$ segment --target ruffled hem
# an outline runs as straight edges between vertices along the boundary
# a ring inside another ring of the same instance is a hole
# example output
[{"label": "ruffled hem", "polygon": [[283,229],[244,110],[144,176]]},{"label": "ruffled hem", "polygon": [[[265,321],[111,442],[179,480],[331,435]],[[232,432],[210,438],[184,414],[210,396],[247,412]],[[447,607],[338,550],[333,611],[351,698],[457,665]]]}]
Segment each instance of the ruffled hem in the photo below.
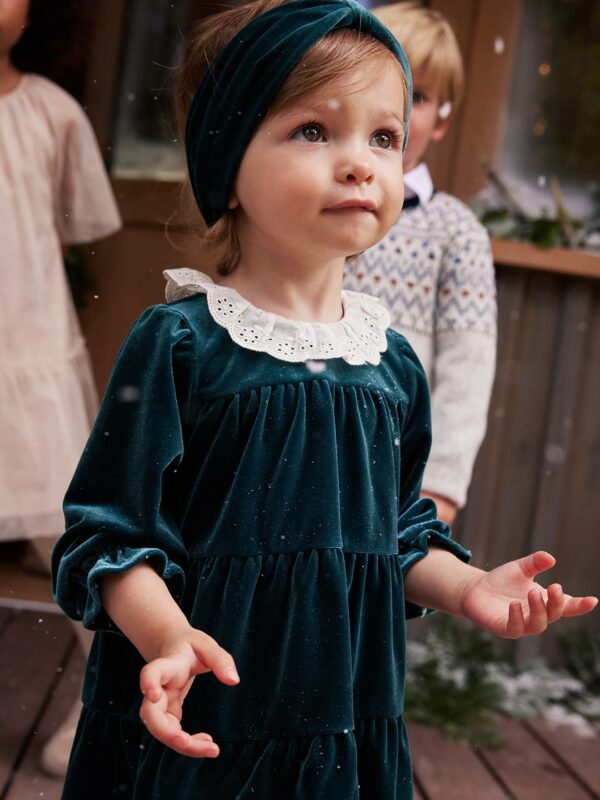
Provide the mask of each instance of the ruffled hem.
[{"label": "ruffled hem", "polygon": [[64,527],[62,501],[86,442],[97,407],[97,397],[88,354],[81,340],[69,355],[60,361],[43,364],[3,365],[0,374],[0,442],[0,540],[16,539],[60,534]]},{"label": "ruffled hem", "polygon": [[379,800],[410,800],[412,796],[412,773],[407,739],[402,717],[356,720],[351,728],[314,736],[293,736],[247,741],[217,740],[221,755],[215,759],[191,759],[177,754],[151,737],[137,717],[103,714],[84,707],[78,728],[62,800],[78,800],[83,795],[89,800],[102,800],[115,794],[128,800],[191,800],[201,796],[223,800],[248,800],[284,797],[288,800],[322,800],[372,798]]}]

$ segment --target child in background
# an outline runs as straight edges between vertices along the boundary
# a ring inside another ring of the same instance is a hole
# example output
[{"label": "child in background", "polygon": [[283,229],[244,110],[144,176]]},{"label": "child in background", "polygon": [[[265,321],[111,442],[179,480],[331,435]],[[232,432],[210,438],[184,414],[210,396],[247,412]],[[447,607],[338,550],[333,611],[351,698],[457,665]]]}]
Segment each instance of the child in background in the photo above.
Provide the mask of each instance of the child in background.
[{"label": "child in background", "polygon": [[485,432],[489,402],[495,371],[496,339],[496,302],[494,270],[488,234],[472,213],[460,200],[434,189],[424,158],[429,144],[443,139],[463,95],[463,66],[459,47],[450,25],[441,14],[411,1],[380,7],[374,11],[404,47],[413,73],[413,106],[410,122],[410,135],[404,159],[405,203],[400,217],[383,241],[362,255],[358,265],[348,269],[344,286],[378,296],[391,312],[393,328],[405,335],[418,355],[428,377],[432,401],[432,449],[423,479],[423,494],[435,500],[440,518],[452,525],[458,509],[465,503],[475,458]]},{"label": "child in background", "polygon": [[[70,244],[94,241],[120,229],[120,218],[90,123],[74,99],[54,83],[28,69],[57,66],[42,63],[43,54],[56,53],[64,63],[72,50],[68,17],[78,19],[76,3],[48,4],[47,0],[0,2],[0,266],[3,294],[0,322],[0,542],[29,539],[49,576],[52,549],[65,524],[61,503],[97,410],[97,399],[89,359],[69,290],[63,260],[63,248]],[[53,775],[64,776],[81,706],[80,701],[43,750],[42,766]],[[83,650],[87,655],[92,637],[79,623],[73,624]]]},{"label": "child in background", "polygon": [[586,614],[598,601],[564,595],[558,583],[545,590],[532,577],[555,562],[543,551],[487,572],[467,566],[468,552],[452,541],[431,500],[419,499],[421,477],[430,442],[428,392],[424,373],[405,338],[389,329],[389,315],[375,298],[341,290],[346,259],[378,242],[398,217],[403,201],[402,160],[411,91],[407,60],[393,36],[353,0],[259,0],[216,15],[194,30],[184,55],[176,94],[192,187],[212,244],[228,243],[217,283],[193,269],[167,270],[167,304],[149,308],[136,322],[118,357],[98,418],[64,503],[68,528],[54,552],[55,595],[66,612],[97,631],[88,666],[82,713],[62,800],[122,798],[163,800],[281,798],[292,800],[408,800],[412,795],[410,759],[402,716],[406,618],[433,607],[466,617],[501,636],[516,637],[538,632],[563,615]]}]

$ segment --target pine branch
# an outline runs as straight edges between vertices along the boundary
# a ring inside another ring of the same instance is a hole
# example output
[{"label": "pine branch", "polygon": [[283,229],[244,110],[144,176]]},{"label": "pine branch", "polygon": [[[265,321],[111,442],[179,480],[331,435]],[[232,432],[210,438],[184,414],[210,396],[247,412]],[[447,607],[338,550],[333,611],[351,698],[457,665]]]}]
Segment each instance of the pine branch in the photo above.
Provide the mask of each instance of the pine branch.
[{"label": "pine branch", "polygon": [[516,215],[528,221],[532,219],[530,214],[524,209],[515,197],[508,186],[495,170],[487,158],[480,155],[480,161],[487,178],[495,187],[505,202],[508,208]]}]

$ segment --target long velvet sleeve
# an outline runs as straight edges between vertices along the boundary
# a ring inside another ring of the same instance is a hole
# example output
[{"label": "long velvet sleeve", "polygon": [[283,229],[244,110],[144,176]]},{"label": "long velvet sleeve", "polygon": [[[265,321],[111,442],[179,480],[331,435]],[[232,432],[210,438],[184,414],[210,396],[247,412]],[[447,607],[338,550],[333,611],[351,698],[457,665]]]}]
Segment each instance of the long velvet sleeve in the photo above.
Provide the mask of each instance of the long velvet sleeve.
[{"label": "long velvet sleeve", "polygon": [[104,574],[125,571],[146,559],[164,579],[176,600],[182,595],[187,558],[186,549],[168,507],[168,489],[183,453],[184,437],[182,414],[190,394],[191,334],[181,313],[166,306],[156,306],[143,313],[132,329],[117,358],[99,414],[66,496],[64,504],[66,528],[53,553],[53,587],[56,601],[71,618],[81,619],[87,628],[116,630],[101,605],[99,581]]},{"label": "long velvet sleeve", "polygon": [[[426,376],[412,348],[405,342],[404,376],[406,392],[408,399],[401,440],[400,489],[400,503],[398,522],[398,542],[403,575],[418,561],[426,556],[431,545],[446,549],[467,563],[471,556],[470,552],[452,540],[449,526],[437,517],[437,508],[430,498],[420,498],[421,483],[431,444],[431,422],[429,393]],[[410,618],[430,613],[432,609],[425,609],[405,601],[405,617]]]}]

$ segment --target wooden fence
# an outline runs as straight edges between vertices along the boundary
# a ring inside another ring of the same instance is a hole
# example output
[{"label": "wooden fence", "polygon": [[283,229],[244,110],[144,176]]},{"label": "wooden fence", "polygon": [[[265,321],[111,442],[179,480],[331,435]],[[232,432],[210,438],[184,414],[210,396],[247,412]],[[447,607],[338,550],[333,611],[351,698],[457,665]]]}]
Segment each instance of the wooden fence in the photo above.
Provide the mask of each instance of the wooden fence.
[{"label": "wooden fence", "polygon": [[[455,525],[455,536],[474,551],[474,564],[485,568],[537,549],[550,550],[559,560],[547,579],[564,583],[567,591],[578,594],[600,593],[600,283],[596,278],[498,265],[499,344],[497,374],[490,408],[487,434],[477,460],[466,506]],[[554,631],[541,639],[527,640],[519,650],[528,654],[540,647],[547,653],[554,653],[557,639]],[[568,630],[583,624],[600,631],[599,610],[584,620],[562,621],[560,630]],[[600,278],[600,257],[596,267]]]}]

